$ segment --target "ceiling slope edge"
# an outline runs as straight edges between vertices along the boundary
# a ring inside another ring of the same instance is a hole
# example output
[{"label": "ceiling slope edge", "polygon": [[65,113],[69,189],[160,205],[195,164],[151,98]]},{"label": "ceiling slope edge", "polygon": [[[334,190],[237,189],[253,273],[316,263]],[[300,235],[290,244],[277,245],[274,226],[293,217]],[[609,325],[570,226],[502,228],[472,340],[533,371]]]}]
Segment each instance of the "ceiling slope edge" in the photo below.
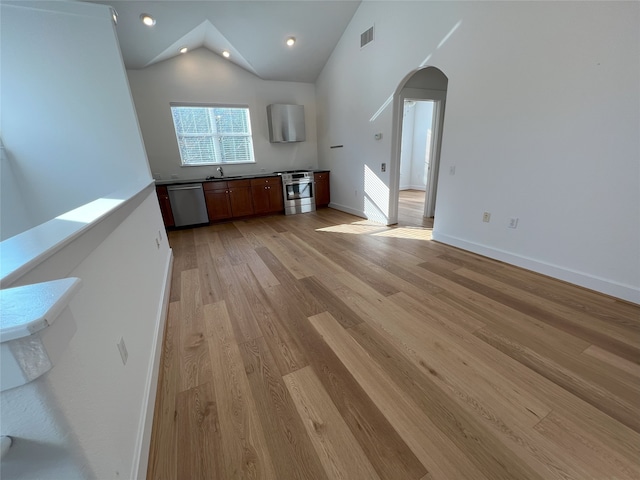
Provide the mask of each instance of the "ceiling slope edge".
[{"label": "ceiling slope edge", "polygon": [[206,20],[184,35],[150,61],[143,66],[145,68],[154,64],[174,57],[180,55],[179,50],[183,47],[187,47],[189,51],[203,47],[218,55],[222,56],[222,51],[227,50],[231,54],[228,60],[255,75],[261,77],[251,64],[236,50],[226,38],[209,20]]}]

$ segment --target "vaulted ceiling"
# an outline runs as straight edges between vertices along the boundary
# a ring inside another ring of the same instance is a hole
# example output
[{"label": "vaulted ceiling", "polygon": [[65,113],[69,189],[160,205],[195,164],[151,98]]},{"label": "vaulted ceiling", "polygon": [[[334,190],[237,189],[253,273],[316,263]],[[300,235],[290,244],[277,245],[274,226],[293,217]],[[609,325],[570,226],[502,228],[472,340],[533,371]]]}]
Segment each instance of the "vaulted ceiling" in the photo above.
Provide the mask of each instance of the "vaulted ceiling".
[{"label": "vaulted ceiling", "polygon": [[[180,54],[179,49],[186,46],[189,50],[204,47],[219,55],[226,49],[230,54],[229,60],[265,80],[314,82],[328,59],[359,5],[361,0],[344,0],[246,1],[242,0],[228,1],[207,0],[201,1],[180,0],[132,1],[86,0],[112,6],[118,13],[117,33],[126,69],[140,69]],[[153,27],[145,26],[140,19],[142,14],[149,14],[157,21]],[[291,48],[284,43],[288,37],[295,37],[296,43]]]}]

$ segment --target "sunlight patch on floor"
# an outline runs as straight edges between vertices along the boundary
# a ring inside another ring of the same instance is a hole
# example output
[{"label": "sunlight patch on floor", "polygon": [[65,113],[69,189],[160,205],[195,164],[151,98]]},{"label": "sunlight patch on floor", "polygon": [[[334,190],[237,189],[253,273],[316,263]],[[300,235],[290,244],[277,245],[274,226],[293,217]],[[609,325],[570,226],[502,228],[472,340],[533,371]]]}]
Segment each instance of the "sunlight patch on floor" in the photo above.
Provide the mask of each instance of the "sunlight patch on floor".
[{"label": "sunlight patch on floor", "polygon": [[394,228],[387,231],[375,233],[371,235],[378,236],[396,238],[408,239],[421,240],[432,240],[432,230],[415,227],[397,227],[399,228]]},{"label": "sunlight patch on floor", "polygon": [[364,225],[358,224],[361,222],[356,222],[352,224],[346,224],[336,225],[328,227],[317,229],[316,231],[336,233],[361,234],[374,234],[382,230],[386,230],[387,227],[376,224]]},{"label": "sunlight patch on floor", "polygon": [[426,228],[405,226],[401,227],[392,227],[386,226],[380,223],[368,220],[363,220],[347,224],[343,224],[326,227],[318,229],[315,231],[334,233],[342,233],[362,235],[364,234],[374,236],[419,240],[432,240],[432,229]]}]

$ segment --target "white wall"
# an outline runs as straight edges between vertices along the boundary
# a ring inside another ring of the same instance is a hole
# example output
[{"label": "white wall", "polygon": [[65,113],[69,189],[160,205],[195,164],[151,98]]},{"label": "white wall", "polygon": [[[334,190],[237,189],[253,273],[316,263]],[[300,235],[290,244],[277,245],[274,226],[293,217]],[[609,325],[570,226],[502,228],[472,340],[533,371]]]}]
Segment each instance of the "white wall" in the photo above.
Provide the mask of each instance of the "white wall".
[{"label": "white wall", "polygon": [[410,189],[412,184],[412,172],[414,137],[415,115],[415,106],[405,103],[403,110],[403,125],[401,143],[401,162],[399,188],[402,190]]},{"label": "white wall", "polygon": [[402,143],[399,190],[406,189],[425,190],[427,182],[427,171],[428,161],[427,154],[430,137],[430,131],[432,127],[433,109],[433,102],[423,101],[418,101],[412,104],[404,104],[404,118],[402,128]]},{"label": "white wall", "polygon": [[414,140],[412,154],[413,160],[411,174],[411,182],[412,188],[424,190],[427,184],[427,176],[426,178],[428,163],[428,142],[431,138],[431,134],[433,114],[433,102],[417,101],[415,107]]},{"label": "white wall", "polygon": [[[4,145],[11,160],[16,185],[31,215],[31,227],[118,189],[126,181],[135,182],[151,179],[138,127],[120,54],[110,13],[107,6],[74,2],[3,2],[0,20],[1,97],[0,128]],[[23,219],[10,214],[1,216],[2,227],[11,232],[22,231]]]},{"label": "white wall", "polygon": [[[176,137],[170,110],[170,102],[244,104],[249,106],[256,164],[224,165],[225,175],[266,172],[288,169],[316,168],[317,161],[315,89],[313,84],[272,81],[265,81],[206,49],[201,48],[140,70],[128,70],[128,75],[152,172],[157,179],[167,180],[172,178],[187,179],[200,179],[216,173],[216,166],[190,167],[181,167]],[[292,144],[270,144],[269,139],[266,106],[273,103],[299,104],[305,107],[306,141]]]},{"label": "white wall", "polygon": [[[59,261],[83,249],[79,239],[21,279],[20,283],[32,283],[73,276],[82,278],[83,286],[69,304],[77,325],[77,331],[59,362],[48,373],[29,384],[0,393],[2,434],[12,436],[15,442],[1,466],[1,478],[26,479],[136,478],[138,457],[146,464],[148,451],[139,452],[146,428],[150,429],[150,422],[146,424],[149,393],[152,405],[156,390],[149,391],[154,369],[155,342],[161,339],[160,319],[162,298],[170,254],[159,211],[155,192],[151,188],[142,203],[95,249],[79,265],[67,268],[70,264]],[[116,343],[123,337],[129,354],[127,365],[123,365]],[[160,248],[154,243],[160,229],[164,232]]]},{"label": "white wall", "polygon": [[[379,164],[391,161],[392,95],[405,75],[424,65],[435,65],[449,78],[434,238],[640,303],[640,207],[639,116],[640,3],[625,2],[363,2],[317,81],[319,164],[332,170],[332,203],[341,209],[385,220],[389,214],[390,168],[382,174]],[[358,35],[375,23],[376,42],[360,50]],[[506,228],[509,217],[520,217],[518,229]],[[481,221],[483,210],[493,213],[489,225]],[[330,145],[343,143],[346,148],[329,150]],[[382,141],[374,141],[375,132],[383,132]],[[456,166],[456,175],[449,175],[449,166]]]},{"label": "white wall", "polygon": [[30,228],[34,225],[31,213],[27,210],[27,206],[21,191],[18,187],[18,183],[12,167],[13,160],[6,153],[5,147],[0,147],[0,220],[0,241],[18,234]]},{"label": "white wall", "polygon": [[[15,175],[15,187],[8,204],[24,199],[25,212],[32,213],[37,224],[111,192],[124,192],[122,206],[95,224],[69,218],[53,222],[75,222],[79,224],[68,244],[55,244],[54,253],[18,279],[4,282],[2,286],[21,285],[74,276],[82,278],[83,286],[70,303],[78,330],[55,368],[32,383],[0,393],[2,435],[11,435],[15,442],[1,464],[1,478],[32,479],[136,478],[145,471],[157,374],[158,345],[162,332],[162,318],[171,256],[157,202],[109,10],[106,6],[76,2],[1,2],[2,26],[2,136],[9,158],[2,159],[3,177],[9,166]],[[124,337],[129,353],[128,363],[123,366],[116,343]],[[0,263],[13,265],[15,257],[0,245]],[[42,234],[32,243],[47,243],[52,235]],[[20,251],[21,234],[9,240]],[[6,206],[3,197],[2,220],[4,230]],[[32,252],[34,244],[28,244],[23,251]]]}]

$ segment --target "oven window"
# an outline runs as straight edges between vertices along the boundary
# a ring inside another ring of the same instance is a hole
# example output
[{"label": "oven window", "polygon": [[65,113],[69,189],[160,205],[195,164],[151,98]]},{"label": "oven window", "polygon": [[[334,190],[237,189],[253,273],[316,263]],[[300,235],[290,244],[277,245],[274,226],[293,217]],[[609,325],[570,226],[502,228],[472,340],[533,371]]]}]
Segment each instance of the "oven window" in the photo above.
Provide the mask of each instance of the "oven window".
[{"label": "oven window", "polygon": [[287,200],[291,200],[311,198],[313,197],[313,183],[298,183],[286,185],[286,190]]}]

